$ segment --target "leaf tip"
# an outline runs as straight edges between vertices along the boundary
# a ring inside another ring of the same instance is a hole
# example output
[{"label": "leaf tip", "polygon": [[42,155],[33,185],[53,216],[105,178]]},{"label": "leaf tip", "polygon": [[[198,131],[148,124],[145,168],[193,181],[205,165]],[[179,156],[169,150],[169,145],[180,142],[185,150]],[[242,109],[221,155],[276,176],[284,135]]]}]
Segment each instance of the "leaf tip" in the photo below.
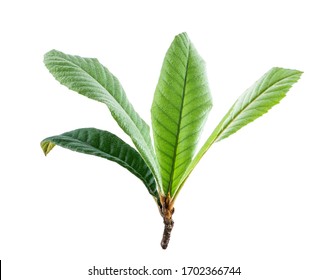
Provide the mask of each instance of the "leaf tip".
[{"label": "leaf tip", "polygon": [[187,33],[188,32],[182,32],[175,36],[175,40],[181,40],[185,41],[189,43],[190,41],[189,37]]},{"label": "leaf tip", "polygon": [[49,141],[45,140],[43,140],[40,144],[41,147],[45,156],[47,156],[48,153],[52,150],[55,145],[55,144]]},{"label": "leaf tip", "polygon": [[58,52],[57,50],[53,49],[49,51],[44,54],[44,61],[46,61],[46,59],[50,57],[51,56],[52,56]]},{"label": "leaf tip", "polygon": [[293,69],[292,70],[288,70],[292,72],[292,75],[294,79],[294,83],[298,82],[304,72],[299,70]]},{"label": "leaf tip", "polygon": [[280,72],[289,73],[291,77],[292,76],[298,76],[300,79],[300,77],[303,73],[304,72],[296,69],[292,69],[279,67],[274,67],[271,69],[275,72]]}]

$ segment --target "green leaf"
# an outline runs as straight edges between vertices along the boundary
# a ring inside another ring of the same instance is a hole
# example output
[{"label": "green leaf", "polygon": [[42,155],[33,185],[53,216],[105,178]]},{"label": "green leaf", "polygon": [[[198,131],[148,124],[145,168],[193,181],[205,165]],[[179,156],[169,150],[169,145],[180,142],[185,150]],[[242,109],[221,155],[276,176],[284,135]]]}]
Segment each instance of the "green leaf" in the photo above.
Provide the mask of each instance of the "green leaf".
[{"label": "green leaf", "polygon": [[265,113],[275,105],[279,103],[281,99],[285,97],[292,85],[298,81],[302,73],[302,71],[279,68],[273,68],[240,96],[209,137],[189,166],[183,177],[181,184],[181,187],[199,161],[214,142],[217,142],[233,134],[247,124],[253,121]]},{"label": "green leaf", "polygon": [[204,124],[208,114],[212,106],[212,102],[205,70],[205,64],[190,41],[186,33],[182,33],[175,38],[167,52],[164,60],[158,84],[155,93],[151,111],[155,148],[159,163],[162,179],[164,191],[166,195],[173,195],[178,187],[184,173],[191,161],[195,151]]},{"label": "green leaf", "polygon": [[84,58],[77,56],[68,55],[58,51],[53,50],[44,55],[44,63],[52,75],[62,84],[84,96],[103,103],[107,105],[113,117],[121,128],[130,136],[136,147],[156,178],[158,184],[161,185],[161,178],[158,166],[152,145],[148,126],[142,118],[138,114],[128,100],[124,91],[118,80],[107,68],[100,64],[98,60],[94,58]]},{"label": "green leaf", "polygon": [[78,152],[104,158],[117,163],[128,170],[140,179],[142,180],[151,195],[154,196],[159,202],[159,198],[154,177],[151,171],[143,159],[137,151],[118,137],[115,135],[109,132],[93,128],[83,128],[64,133],[60,135],[49,137],[45,139],[40,143],[45,155],[49,153],[55,145],[56,145]]}]

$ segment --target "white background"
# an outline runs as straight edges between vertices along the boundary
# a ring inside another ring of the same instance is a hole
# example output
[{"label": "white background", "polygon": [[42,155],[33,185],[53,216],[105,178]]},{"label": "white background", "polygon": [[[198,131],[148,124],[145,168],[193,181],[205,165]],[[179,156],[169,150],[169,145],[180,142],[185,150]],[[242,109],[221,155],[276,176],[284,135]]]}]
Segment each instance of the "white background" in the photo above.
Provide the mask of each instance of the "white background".
[{"label": "white background", "polygon": [[[94,279],[86,273],[91,266],[124,268],[128,267],[169,268],[180,271],[166,279],[181,279],[181,268],[185,266],[241,266],[242,274],[221,279],[327,279],[327,241],[326,117],[327,45],[326,41],[327,11],[322,1],[67,1],[2,1],[0,5],[1,51],[0,71],[1,83],[0,120],[1,124],[0,151],[1,170],[0,181],[0,249],[4,279]],[[95,127],[112,131],[131,143],[112,119],[106,107],[70,91],[54,80],[42,63],[44,53],[54,48],[70,54],[97,58],[119,78],[131,102],[144,119],[150,123],[150,106],[164,55],[175,35],[186,31],[206,62],[214,103],[204,134],[205,138],[241,93],[273,66],[304,70],[302,78],[291,90],[286,98],[266,115],[212,148],[188,180],[176,203],[175,225],[168,251],[160,248],[163,225],[155,204],[140,181],[119,166],[103,159],[75,153],[57,147],[45,158],[38,144],[43,138],[81,127]],[[97,277],[103,279],[160,279],[153,277]]]}]

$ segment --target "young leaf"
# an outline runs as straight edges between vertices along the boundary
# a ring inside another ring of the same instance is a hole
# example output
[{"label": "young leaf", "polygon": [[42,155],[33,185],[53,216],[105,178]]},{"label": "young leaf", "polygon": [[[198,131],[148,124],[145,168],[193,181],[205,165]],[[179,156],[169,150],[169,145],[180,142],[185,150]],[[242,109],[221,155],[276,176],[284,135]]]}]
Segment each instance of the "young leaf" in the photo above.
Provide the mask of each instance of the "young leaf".
[{"label": "young leaf", "polygon": [[166,54],[152,104],[151,113],[156,155],[152,147],[148,126],[135,111],[129,102],[122,87],[116,78],[103,66],[96,59],[67,55],[54,50],[46,54],[44,61],[48,69],[59,82],[85,96],[103,103],[107,105],[112,115],[120,126],[131,138],[140,153],[111,133],[92,128],[75,130],[64,134],[47,138],[40,143],[45,154],[49,153],[56,144],[75,151],[102,157],[115,162],[126,168],[143,181],[150,193],[156,200],[165,226],[161,244],[163,249],[167,248],[174,225],[173,216],[176,197],[190,174],[197,164],[213,143],[226,138],[265,113],[283,98],[291,87],[301,76],[301,71],[278,68],[273,68],[244,93],[233,105],[195,156],[196,147],[205,121],[212,106],[212,102],[205,71],[204,62],[195,49],[185,32],[175,37]]},{"label": "young leaf", "polygon": [[210,148],[212,144],[226,138],[237,131],[244,126],[264,114],[275,105],[279,103],[281,99],[285,97],[292,85],[298,81],[302,73],[302,71],[279,68],[272,68],[251,87],[244,92],[237,100],[215,129],[186,170],[181,185],[182,186],[189,175],[206,152]]},{"label": "young leaf", "polygon": [[155,93],[151,111],[154,136],[155,148],[158,159],[162,177],[163,187],[165,194],[173,195],[178,186],[187,167],[190,163],[194,154],[204,124],[208,114],[212,106],[212,102],[205,70],[205,64],[190,41],[186,33],[182,33],[175,38],[167,52],[164,60],[158,84]]},{"label": "young leaf", "polygon": [[135,110],[128,100],[124,91],[118,80],[107,68],[100,64],[98,60],[94,58],[84,58],[77,56],[68,55],[58,51],[53,50],[44,55],[44,62],[51,74],[62,84],[84,96],[103,103],[107,105],[113,117],[119,125],[131,138],[136,147],[156,178],[158,184],[161,185],[161,177],[159,171],[158,164],[153,150],[148,126]]},{"label": "young leaf", "polygon": [[154,177],[151,171],[143,159],[137,151],[118,137],[115,135],[109,132],[93,128],[84,128],[64,133],[60,135],[49,137],[45,139],[41,142],[41,146],[46,156],[50,151],[56,145],[78,152],[104,158],[117,163],[128,170],[140,179],[141,179],[147,188],[150,194],[156,198],[159,204],[159,198]]}]

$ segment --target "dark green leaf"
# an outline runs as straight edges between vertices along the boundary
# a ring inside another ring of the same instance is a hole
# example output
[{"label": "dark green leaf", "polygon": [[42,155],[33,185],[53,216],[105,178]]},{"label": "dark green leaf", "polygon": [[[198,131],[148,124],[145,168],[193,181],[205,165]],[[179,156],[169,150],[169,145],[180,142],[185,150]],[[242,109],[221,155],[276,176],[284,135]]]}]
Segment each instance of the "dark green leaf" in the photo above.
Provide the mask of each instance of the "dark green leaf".
[{"label": "dark green leaf", "polygon": [[82,128],[55,136],[46,138],[41,142],[41,146],[46,156],[50,151],[56,145],[78,152],[104,158],[117,163],[127,169],[136,176],[143,181],[149,192],[152,195],[159,201],[158,194],[154,177],[151,171],[143,159],[137,151],[118,137],[115,135],[109,132],[92,128]]}]

